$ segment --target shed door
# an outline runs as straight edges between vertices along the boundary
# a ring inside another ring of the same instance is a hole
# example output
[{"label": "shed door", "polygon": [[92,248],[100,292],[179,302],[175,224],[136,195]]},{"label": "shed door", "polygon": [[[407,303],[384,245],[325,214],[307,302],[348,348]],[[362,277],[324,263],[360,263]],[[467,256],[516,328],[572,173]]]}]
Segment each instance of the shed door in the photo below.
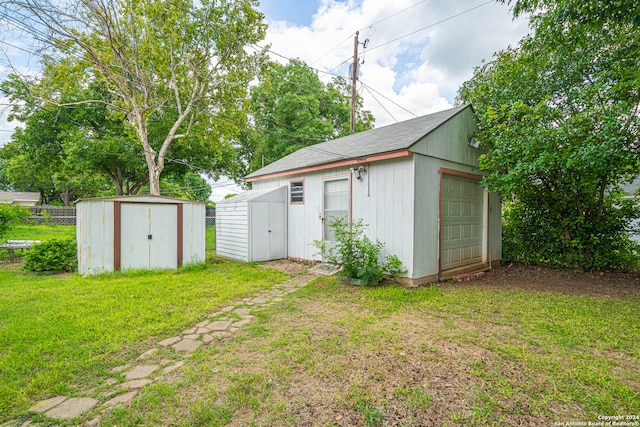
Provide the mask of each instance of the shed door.
[{"label": "shed door", "polygon": [[442,178],[441,201],[441,267],[443,271],[475,263],[482,261],[483,217],[483,211],[482,207],[483,193],[478,181],[469,178],[453,175],[443,174]]},{"label": "shed door", "polygon": [[177,268],[178,264],[177,254],[178,240],[178,206],[174,204],[122,203],[121,208],[121,257],[120,264],[122,269],[143,269],[166,268]]},{"label": "shed door", "polygon": [[250,236],[251,240],[251,261],[262,261],[286,258],[287,254],[286,245],[286,207],[285,202],[265,201],[253,201],[251,204]]}]

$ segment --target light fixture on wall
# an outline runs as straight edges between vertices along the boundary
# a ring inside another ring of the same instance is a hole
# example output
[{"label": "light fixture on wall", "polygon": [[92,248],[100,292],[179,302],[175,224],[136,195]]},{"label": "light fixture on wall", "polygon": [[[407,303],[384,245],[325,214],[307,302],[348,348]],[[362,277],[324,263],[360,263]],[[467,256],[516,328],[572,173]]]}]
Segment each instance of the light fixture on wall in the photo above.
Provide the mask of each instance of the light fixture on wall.
[{"label": "light fixture on wall", "polygon": [[352,167],[351,169],[350,167],[350,173],[352,174],[356,172],[357,172],[357,176],[356,179],[361,180],[362,178],[362,174],[366,173],[366,169],[367,170],[365,166],[362,165],[357,168],[357,169]]}]

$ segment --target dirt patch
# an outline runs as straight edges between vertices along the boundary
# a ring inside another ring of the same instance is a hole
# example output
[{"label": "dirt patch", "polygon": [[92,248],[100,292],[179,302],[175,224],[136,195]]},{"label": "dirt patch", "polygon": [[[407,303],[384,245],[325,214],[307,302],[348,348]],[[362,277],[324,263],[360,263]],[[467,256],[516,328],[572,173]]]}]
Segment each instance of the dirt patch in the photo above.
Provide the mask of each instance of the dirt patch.
[{"label": "dirt patch", "polygon": [[282,259],[280,260],[267,261],[260,265],[264,268],[270,268],[274,269],[290,274],[295,275],[307,273],[309,269],[315,266],[317,264],[309,262],[295,261],[287,259]]},{"label": "dirt patch", "polygon": [[570,270],[560,270],[543,266],[532,266],[512,265],[495,268],[476,280],[465,282],[443,282],[439,286],[443,288],[454,287],[477,287],[489,289],[514,289],[541,292],[553,292],[571,295],[576,295],[602,297],[626,298],[630,296],[640,296],[640,273],[598,272],[594,273]]}]

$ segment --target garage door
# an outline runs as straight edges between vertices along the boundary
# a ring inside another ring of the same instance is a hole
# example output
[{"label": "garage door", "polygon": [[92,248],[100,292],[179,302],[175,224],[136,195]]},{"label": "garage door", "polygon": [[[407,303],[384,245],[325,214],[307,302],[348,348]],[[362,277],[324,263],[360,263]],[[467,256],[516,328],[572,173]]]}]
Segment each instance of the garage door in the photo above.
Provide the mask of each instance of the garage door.
[{"label": "garage door", "polygon": [[483,217],[482,203],[483,199],[483,193],[478,181],[465,177],[443,174],[441,199],[442,211],[441,267],[443,271],[475,263],[482,261]]}]

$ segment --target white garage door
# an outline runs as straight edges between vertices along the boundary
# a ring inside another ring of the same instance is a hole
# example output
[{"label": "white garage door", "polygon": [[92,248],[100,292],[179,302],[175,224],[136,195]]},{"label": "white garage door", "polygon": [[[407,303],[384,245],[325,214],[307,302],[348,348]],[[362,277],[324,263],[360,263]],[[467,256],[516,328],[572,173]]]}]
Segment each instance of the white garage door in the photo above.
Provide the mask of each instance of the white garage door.
[{"label": "white garage door", "polygon": [[482,261],[483,217],[482,203],[483,199],[483,193],[478,181],[465,177],[443,174],[442,183],[442,210],[441,214],[442,222],[441,268],[443,271],[475,263]]}]

